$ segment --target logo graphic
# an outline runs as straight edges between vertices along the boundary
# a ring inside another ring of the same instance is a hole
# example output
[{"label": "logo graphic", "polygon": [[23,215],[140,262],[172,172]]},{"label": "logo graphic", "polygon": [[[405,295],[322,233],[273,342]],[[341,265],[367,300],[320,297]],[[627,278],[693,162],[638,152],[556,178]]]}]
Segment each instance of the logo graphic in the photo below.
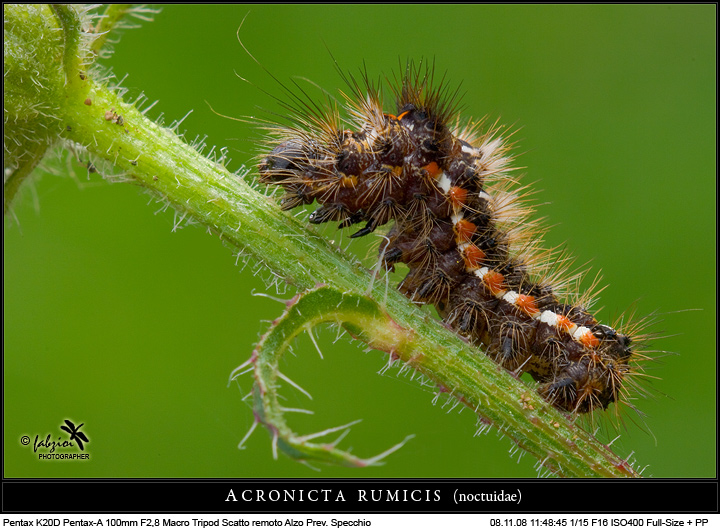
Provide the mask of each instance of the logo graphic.
[{"label": "logo graphic", "polygon": [[80,432],[80,428],[85,424],[81,424],[76,427],[70,420],[66,419],[65,422],[66,425],[62,425],[60,428],[65,431],[71,434],[70,440],[76,440],[78,445],[81,450],[84,450],[83,442],[88,443],[90,442],[84,433]]},{"label": "logo graphic", "polygon": [[[63,424],[59,429],[70,435],[68,438],[65,434],[60,434],[55,437],[51,434],[47,434],[43,439],[40,434],[36,434],[33,441],[29,436],[25,435],[21,436],[20,441],[23,446],[31,445],[32,441],[33,452],[38,455],[38,460],[88,460],[91,456],[86,452],[85,445],[90,442],[87,435],[80,430],[84,425],[84,422],[76,426],[70,419],[65,419]],[[77,452],[76,447],[82,452]]]}]

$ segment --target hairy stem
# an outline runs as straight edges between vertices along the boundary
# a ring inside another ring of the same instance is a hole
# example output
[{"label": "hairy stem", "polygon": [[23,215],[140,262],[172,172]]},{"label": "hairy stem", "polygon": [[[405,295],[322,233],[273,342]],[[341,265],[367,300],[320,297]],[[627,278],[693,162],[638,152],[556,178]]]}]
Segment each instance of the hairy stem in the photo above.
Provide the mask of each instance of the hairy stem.
[{"label": "hairy stem", "polygon": [[[273,439],[273,450],[279,449],[294,459],[305,462],[311,461],[329,463],[351,467],[362,467],[379,464],[384,457],[401,447],[408,438],[382,454],[365,460],[337,448],[338,443],[347,433],[351,424],[304,436],[297,435],[286,424],[278,392],[278,377],[299,388],[297,384],[290,381],[279,372],[279,362],[295,337],[314,326],[327,322],[344,325],[356,338],[365,342],[374,348],[389,352],[395,361],[400,358],[398,351],[410,357],[415,348],[413,330],[401,329],[386,315],[374,301],[364,296],[340,292],[330,287],[320,286],[290,300],[283,316],[275,321],[269,331],[263,337],[249,360],[233,372],[230,379],[235,379],[249,363],[253,367],[255,382],[253,393],[255,423],[260,423],[268,429]],[[344,431],[334,443],[316,443],[309,441],[339,432]],[[418,350],[415,355],[423,357]]]},{"label": "hairy stem", "polygon": [[109,4],[97,26],[93,29],[94,33],[98,35],[92,44],[91,49],[94,56],[98,56],[106,42],[111,30],[118,25],[119,22],[126,14],[133,4]]},{"label": "hairy stem", "polygon": [[278,377],[285,378],[279,372],[279,362],[292,340],[299,334],[321,323],[341,324],[356,338],[376,349],[388,352],[392,363],[398,362],[435,382],[439,388],[475,411],[483,423],[496,425],[522,447],[539,458],[543,466],[562,476],[627,476],[633,473],[625,462],[620,461],[605,447],[600,445],[586,432],[567,422],[565,417],[538,396],[536,392],[524,386],[472,347],[455,340],[452,334],[447,338],[435,334],[436,330],[405,327],[390,316],[377,302],[367,295],[342,292],[327,286],[319,286],[290,301],[286,310],[261,340],[249,361],[235,370],[231,377],[235,378],[248,365],[252,365],[255,381],[253,396],[256,422],[265,426],[272,436],[274,451],[278,448],[293,458],[302,461],[316,461],[356,467],[376,464],[380,459],[401,446],[402,442],[378,457],[363,459],[338,449],[336,443],[326,444],[313,443],[308,440],[337,431],[332,429],[313,435],[302,436],[294,433],[287,425],[278,398]]},{"label": "hairy stem", "polygon": [[68,81],[76,78],[80,73],[82,58],[81,49],[82,27],[78,12],[73,8],[66,4],[50,4],[63,29],[64,45],[64,51],[63,58],[64,68]]},{"label": "hairy stem", "polygon": [[[495,363],[416,307],[397,291],[387,290],[384,282],[375,282],[371,273],[333,248],[331,244],[294,217],[283,214],[275,203],[221,166],[203,157],[169,131],[160,127],[123,102],[112,92],[88,79],[67,102],[63,116],[69,126],[63,134],[69,139],[87,146],[88,150],[110,161],[128,172],[136,183],[153,191],[182,213],[193,217],[207,226],[224,241],[262,262],[275,273],[302,291],[323,282],[339,292],[366,294],[374,300],[384,300],[384,311],[401,329],[414,331],[416,343],[423,353],[423,371],[439,385],[509,436],[525,450],[536,456],[548,468],[563,476],[634,476],[629,466],[538,396],[533,390],[498,367]],[[122,125],[106,119],[106,111],[123,116]],[[331,312],[327,319],[335,319]]]},{"label": "hairy stem", "polygon": [[44,142],[38,142],[31,145],[26,154],[25,159],[21,165],[10,172],[4,181],[4,216],[8,211],[22,183],[32,172],[44,156],[48,148],[48,144]]}]

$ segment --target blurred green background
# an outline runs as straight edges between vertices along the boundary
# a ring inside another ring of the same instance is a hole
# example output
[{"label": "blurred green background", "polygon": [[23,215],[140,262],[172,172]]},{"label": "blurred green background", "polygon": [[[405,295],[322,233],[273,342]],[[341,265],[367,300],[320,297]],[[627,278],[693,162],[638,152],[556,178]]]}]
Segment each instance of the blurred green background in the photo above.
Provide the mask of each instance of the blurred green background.
[{"label": "blurred green background", "polygon": [[[248,12],[240,37],[261,64],[283,81],[300,76],[332,92],[343,87],[327,48],[343,69],[355,72],[365,63],[371,75],[390,74],[408,58],[432,58],[453,84],[462,83],[466,116],[497,118],[514,127],[526,182],[535,182],[539,212],[552,226],[545,239],[550,246],[565,243],[579,261],[601,270],[609,286],[601,295],[599,318],[608,322],[634,303],[640,315],[659,312],[657,349],[670,352],[649,366],[655,397],[636,400],[645,420],[628,411],[614,446],[622,457],[631,453],[654,477],[712,477],[716,467],[716,62],[715,5],[606,6],[237,6],[165,6],[154,22],[126,31],[109,62],[133,99],[142,91],[158,103],[148,114],[169,123],[194,110],[183,124],[188,138],[207,135],[207,145],[229,146],[232,171],[256,154],[257,130],[212,112],[237,117],[282,110],[269,94],[283,97],[279,86],[242,50],[235,33]],[[281,314],[281,304],[251,294],[266,291],[262,276],[237,265],[231,251],[197,225],[173,232],[174,218],[132,184],[110,184],[78,165],[65,176],[43,175],[27,186],[4,226],[4,470],[7,477],[533,477],[533,457],[509,457],[511,443],[494,432],[476,438],[473,413],[432,404],[433,394],[404,378],[377,374],[386,357],[343,340],[333,344],[334,331],[319,332],[324,361],[320,360],[308,338],[302,336],[283,370],[314,395],[313,402],[288,390],[288,406],[311,408],[316,414],[289,418],[303,434],[363,418],[343,443],[362,456],[374,455],[413,433],[417,436],[380,467],[358,470],[325,468],[319,473],[282,456],[274,462],[267,433],[258,429],[241,452],[235,447],[252,423],[251,411],[240,399],[251,389],[249,376],[227,388],[228,373],[247,358],[266,323]],[[41,462],[18,440],[24,435],[56,433],[65,417],[84,424],[91,459],[86,462]],[[608,441],[618,435],[606,420],[599,435]],[[364,258],[362,245],[349,250]]]}]

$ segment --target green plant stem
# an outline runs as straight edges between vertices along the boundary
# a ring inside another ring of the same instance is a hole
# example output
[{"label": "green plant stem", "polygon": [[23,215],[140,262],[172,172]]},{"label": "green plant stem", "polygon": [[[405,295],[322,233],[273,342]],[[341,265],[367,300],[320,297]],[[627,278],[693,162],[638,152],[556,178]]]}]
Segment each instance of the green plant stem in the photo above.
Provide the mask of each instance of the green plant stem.
[{"label": "green plant stem", "polygon": [[[248,365],[252,365],[255,381],[253,392],[255,423],[260,423],[270,431],[275,456],[278,448],[296,461],[329,463],[351,467],[364,467],[379,464],[384,457],[401,447],[410,437],[381,454],[371,458],[364,459],[337,448],[338,443],[347,433],[351,424],[304,436],[296,435],[284,420],[284,408],[280,405],[277,378],[288,379],[279,373],[279,363],[294,338],[301,333],[321,323],[328,322],[344,325],[354,337],[377,349],[389,352],[395,361],[401,358],[399,351],[404,354],[408,364],[422,371],[421,359],[417,367],[412,364],[415,357],[422,357],[422,353],[415,349],[413,330],[400,329],[374,301],[364,296],[344,293],[326,286],[319,286],[306,292],[290,301],[284,314],[274,322],[270,329],[263,337],[249,360],[232,374],[231,380]],[[309,441],[320,438],[343,430],[342,436],[332,443],[316,443]]]},{"label": "green plant stem", "polygon": [[50,4],[52,9],[61,25],[63,30],[64,41],[64,53],[63,57],[64,69],[68,80],[74,79],[79,73],[82,59],[81,52],[82,25],[78,13],[74,8],[67,4]]},{"label": "green plant stem", "polygon": [[22,183],[32,172],[44,156],[48,148],[48,144],[41,141],[30,146],[30,150],[26,154],[24,162],[21,166],[13,170],[8,176],[4,182],[3,198],[4,200],[4,216],[8,211]]},{"label": "green plant stem", "polygon": [[117,26],[119,22],[126,14],[133,4],[109,4],[103,14],[103,17],[96,28],[94,28],[94,32],[98,37],[92,42],[91,50],[96,57],[99,54],[106,42],[111,30]]},{"label": "green plant stem", "polygon": [[[637,476],[628,464],[539,397],[536,393],[412,304],[398,292],[375,278],[357,262],[353,262],[297,219],[282,213],[274,201],[255,191],[249,184],[220,165],[203,157],[169,130],[159,126],[122,101],[110,90],[87,79],[68,85],[67,98],[60,112],[66,138],[86,146],[88,151],[113,163],[127,172],[137,184],[150,190],[184,215],[191,216],[206,225],[226,243],[246,253],[302,291],[323,282],[339,292],[362,294],[383,302],[383,309],[400,328],[414,331],[417,346],[422,352],[422,369],[436,384],[474,410],[486,422],[493,424],[522,448],[532,454],[547,468],[563,476],[596,476],[619,477]],[[121,124],[107,117],[113,113],[123,117]]]}]

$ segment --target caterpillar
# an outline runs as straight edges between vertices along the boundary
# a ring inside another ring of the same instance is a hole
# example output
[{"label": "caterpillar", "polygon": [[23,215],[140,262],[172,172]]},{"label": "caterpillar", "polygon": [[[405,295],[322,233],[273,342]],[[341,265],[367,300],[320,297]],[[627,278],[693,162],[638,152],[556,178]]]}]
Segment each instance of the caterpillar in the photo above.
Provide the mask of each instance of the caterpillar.
[{"label": "caterpillar", "polygon": [[538,392],[558,409],[575,413],[588,413],[622,400],[639,353],[631,336],[599,321],[590,313],[591,294],[569,301],[562,291],[578,277],[562,280],[568,273],[565,256],[540,247],[537,222],[529,220],[533,210],[514,188],[512,145],[502,136],[498,123],[481,133],[483,123],[463,122],[459,119],[457,90],[452,94],[444,78],[436,84],[434,65],[408,63],[403,73],[388,83],[395,100],[395,115],[384,112],[380,83],[371,80],[365,71],[360,80],[341,72],[351,91],[343,96],[347,117],[342,117],[337,105],[286,105],[292,111],[291,124],[269,123],[264,151],[258,167],[261,183],[282,188],[281,209],[288,210],[317,201],[320,206],[308,217],[311,223],[337,222],[340,229],[361,223],[365,225],[349,237],[363,237],[394,221],[379,251],[383,266],[390,271],[402,262],[410,269],[398,288],[415,303],[433,305],[447,326],[480,347],[499,365],[517,374],[527,373],[538,382]]}]

